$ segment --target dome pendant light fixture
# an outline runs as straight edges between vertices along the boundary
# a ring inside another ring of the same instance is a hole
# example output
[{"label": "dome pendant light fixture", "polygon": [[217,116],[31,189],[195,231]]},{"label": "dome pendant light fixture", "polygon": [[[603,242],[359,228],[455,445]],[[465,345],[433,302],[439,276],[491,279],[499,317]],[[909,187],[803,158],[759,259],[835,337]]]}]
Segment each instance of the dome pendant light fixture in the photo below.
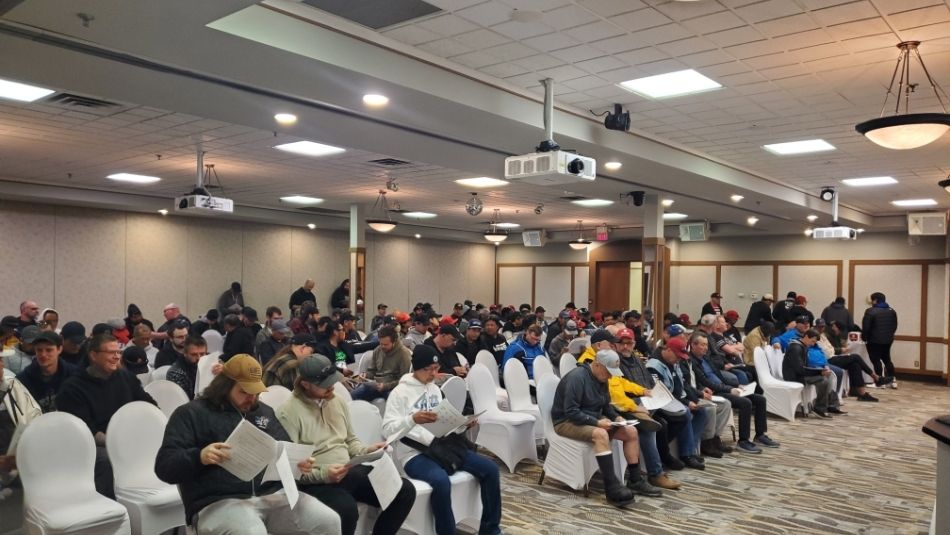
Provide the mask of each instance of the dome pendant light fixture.
[{"label": "dome pendant light fixture", "polygon": [[592,242],[589,240],[584,239],[583,234],[582,220],[576,220],[579,222],[577,224],[578,238],[569,242],[570,247],[575,250],[583,250],[587,248]]},{"label": "dome pendant light fixture", "polygon": [[492,242],[497,244],[504,241],[508,238],[509,233],[507,230],[499,229],[497,227],[500,209],[494,209],[494,213],[489,224],[491,228],[484,232],[484,237],[487,241]]},{"label": "dome pendant light fixture", "polygon": [[380,217],[367,218],[366,222],[369,227],[378,232],[387,233],[394,229],[397,225],[397,222],[392,221],[389,212],[389,206],[386,197],[386,190],[379,190],[379,195],[374,204],[370,214],[378,214]]},{"label": "dome pendant light fixture", "polygon": [[[898,44],[900,54],[885,98],[880,117],[857,124],[854,129],[875,143],[886,148],[900,150],[919,148],[935,141],[950,129],[950,118],[945,101],[947,94],[932,78],[923,61],[918,50],[921,41],[906,41]],[[910,95],[916,91],[918,84],[910,81],[910,69],[912,57],[916,58],[944,113],[910,113]],[[895,95],[896,103],[893,115],[884,116],[890,95]],[[895,80],[898,84],[896,93],[894,89]]]}]

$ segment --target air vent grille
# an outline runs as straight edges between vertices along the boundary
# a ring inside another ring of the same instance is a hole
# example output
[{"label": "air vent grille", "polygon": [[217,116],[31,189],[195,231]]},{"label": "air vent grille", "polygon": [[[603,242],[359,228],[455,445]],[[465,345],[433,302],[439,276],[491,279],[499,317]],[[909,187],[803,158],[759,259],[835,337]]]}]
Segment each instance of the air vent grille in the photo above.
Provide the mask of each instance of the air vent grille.
[{"label": "air vent grille", "polygon": [[391,167],[396,166],[400,166],[409,165],[410,162],[397,159],[393,158],[381,158],[383,159],[370,160],[368,163],[384,166],[389,166]]},{"label": "air vent grille", "polygon": [[45,103],[58,105],[63,107],[91,109],[102,109],[121,108],[120,104],[116,103],[89,97],[67,93],[58,93],[45,100]]}]

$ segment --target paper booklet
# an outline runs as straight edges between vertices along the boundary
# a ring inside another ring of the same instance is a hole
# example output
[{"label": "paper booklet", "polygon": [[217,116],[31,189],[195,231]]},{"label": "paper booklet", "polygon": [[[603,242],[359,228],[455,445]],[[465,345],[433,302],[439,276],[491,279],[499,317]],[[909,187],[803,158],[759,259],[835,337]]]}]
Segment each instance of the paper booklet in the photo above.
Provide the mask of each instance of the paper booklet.
[{"label": "paper booklet", "polygon": [[229,452],[230,458],[218,464],[243,481],[250,481],[265,468],[263,481],[280,480],[290,507],[294,508],[300,496],[295,481],[301,475],[297,465],[312,454],[312,446],[275,440],[269,435],[243,418],[225,442],[231,446]]},{"label": "paper booklet", "polygon": [[643,396],[639,398],[641,405],[648,411],[659,409],[664,407],[673,401],[673,397],[663,383],[657,382],[655,386],[651,391],[651,396]]},{"label": "paper booklet", "polygon": [[737,387],[742,391],[739,396],[745,397],[755,393],[755,390],[758,384],[754,381],[748,384]]},{"label": "paper booklet", "polygon": [[613,427],[618,427],[635,426],[639,424],[639,420],[627,420],[623,421],[614,421],[609,424]]}]

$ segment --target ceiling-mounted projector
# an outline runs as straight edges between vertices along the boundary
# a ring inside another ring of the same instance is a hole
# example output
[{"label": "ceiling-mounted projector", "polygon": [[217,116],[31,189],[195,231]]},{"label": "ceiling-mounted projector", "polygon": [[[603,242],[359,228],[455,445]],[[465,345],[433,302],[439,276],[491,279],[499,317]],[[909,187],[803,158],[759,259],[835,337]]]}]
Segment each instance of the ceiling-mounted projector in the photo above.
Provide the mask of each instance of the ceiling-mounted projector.
[{"label": "ceiling-mounted projector", "polygon": [[832,204],[832,226],[812,229],[812,238],[816,240],[857,240],[858,233],[855,229],[838,224],[838,209],[839,195],[835,188],[831,187],[824,187],[820,193],[820,198],[825,201],[830,201]]},{"label": "ceiling-mounted projector", "polygon": [[211,212],[232,213],[234,210],[233,200],[220,197],[216,197],[205,194],[189,194],[175,198],[175,207],[176,211],[202,212]]}]

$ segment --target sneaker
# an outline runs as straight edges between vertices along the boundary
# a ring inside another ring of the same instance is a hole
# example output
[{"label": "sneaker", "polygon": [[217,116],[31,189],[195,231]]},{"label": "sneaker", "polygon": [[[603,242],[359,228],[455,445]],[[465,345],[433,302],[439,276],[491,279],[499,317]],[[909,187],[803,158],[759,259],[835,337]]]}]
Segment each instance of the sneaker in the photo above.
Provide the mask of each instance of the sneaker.
[{"label": "sneaker", "polygon": [[828,414],[823,411],[815,409],[812,412],[816,417],[824,419],[831,419],[832,417]]},{"label": "sneaker", "polygon": [[780,446],[780,444],[769,437],[765,434],[761,434],[754,438],[754,442],[760,445],[772,448],[776,448]]},{"label": "sneaker", "polygon": [[675,471],[683,470],[685,466],[683,462],[679,459],[675,457],[671,457],[663,464],[669,469]]},{"label": "sneaker", "polygon": [[744,453],[757,454],[761,454],[762,450],[749,440],[740,440],[737,444],[737,450]]},{"label": "sneaker", "polygon": [[641,478],[640,480],[633,482],[628,481],[626,486],[636,494],[649,497],[662,497],[662,490],[652,485],[645,479]]},{"label": "sneaker", "polygon": [[844,415],[848,413],[844,411],[843,411],[836,407],[830,407],[827,412],[833,414],[840,415]]},{"label": "sneaker", "polygon": [[701,445],[700,450],[702,455],[708,457],[718,458],[722,458],[723,454],[715,445],[713,439],[710,439],[701,441]]},{"label": "sneaker", "polygon": [[875,384],[880,387],[880,386],[884,386],[895,383],[895,378],[892,376],[888,376],[886,377],[879,377],[877,381],[875,381]]},{"label": "sneaker", "polygon": [[877,402],[880,400],[879,399],[866,392],[857,396],[857,401],[868,402]]},{"label": "sneaker", "polygon": [[657,476],[653,476],[649,478],[649,483],[655,487],[670,490],[677,490],[681,487],[681,483],[671,479],[665,474],[662,473]]},{"label": "sneaker", "polygon": [[891,376],[892,381],[889,386],[893,389],[898,389],[898,385],[896,379],[895,379],[892,377]]},{"label": "sneaker", "polygon": [[705,465],[698,457],[694,456],[690,456],[682,459],[686,467],[699,470],[705,470]]}]

